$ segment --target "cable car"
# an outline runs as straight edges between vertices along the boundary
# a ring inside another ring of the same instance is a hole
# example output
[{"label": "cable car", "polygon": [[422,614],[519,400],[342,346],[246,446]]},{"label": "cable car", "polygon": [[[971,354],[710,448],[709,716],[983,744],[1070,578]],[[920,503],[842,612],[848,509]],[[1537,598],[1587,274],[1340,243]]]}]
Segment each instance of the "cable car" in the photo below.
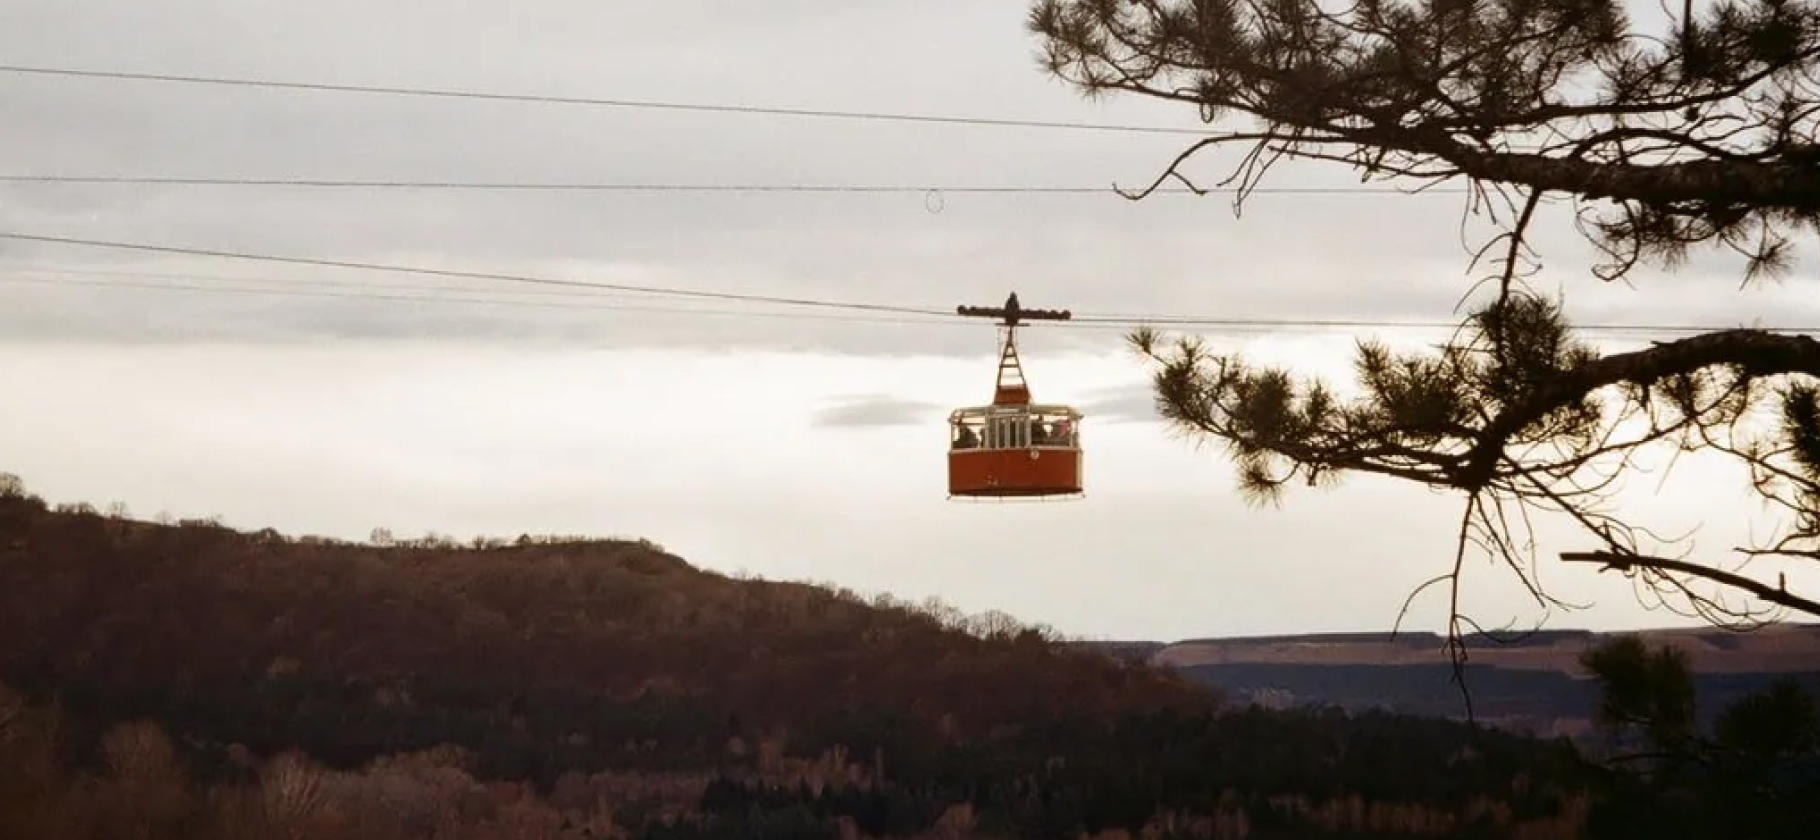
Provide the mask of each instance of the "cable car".
[{"label": "cable car", "polygon": [[993,400],[989,405],[956,409],[949,416],[950,451],[948,457],[949,499],[960,501],[1052,500],[1082,497],[1082,452],[1079,445],[1080,412],[1067,405],[1033,403],[1016,347],[1015,330],[1025,321],[1071,319],[1070,311],[1022,309],[1014,292],[1002,307],[957,307],[959,316],[998,318],[1004,331]]}]

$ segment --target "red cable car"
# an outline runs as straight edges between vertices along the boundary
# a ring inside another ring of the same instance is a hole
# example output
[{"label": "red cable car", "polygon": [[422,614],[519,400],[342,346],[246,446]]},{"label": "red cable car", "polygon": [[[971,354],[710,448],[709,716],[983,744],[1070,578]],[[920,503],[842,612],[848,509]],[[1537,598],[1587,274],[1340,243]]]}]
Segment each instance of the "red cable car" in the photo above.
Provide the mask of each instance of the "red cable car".
[{"label": "red cable car", "polygon": [[960,306],[956,312],[962,316],[999,318],[1004,334],[993,401],[990,405],[957,409],[950,414],[949,498],[955,500],[1042,500],[1076,498],[1083,496],[1082,453],[1079,444],[1080,412],[1070,406],[1033,404],[1014,341],[1016,328],[1024,321],[1071,319],[1070,311],[1022,309],[1014,292],[1000,308]]}]

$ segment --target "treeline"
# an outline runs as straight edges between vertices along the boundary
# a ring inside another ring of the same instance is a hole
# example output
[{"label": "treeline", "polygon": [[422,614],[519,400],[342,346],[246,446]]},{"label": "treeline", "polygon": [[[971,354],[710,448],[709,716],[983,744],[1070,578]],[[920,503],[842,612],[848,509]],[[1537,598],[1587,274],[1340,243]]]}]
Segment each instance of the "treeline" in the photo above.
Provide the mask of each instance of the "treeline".
[{"label": "treeline", "polygon": [[[601,542],[633,542],[654,551],[664,551],[662,546],[647,539],[549,534],[522,534],[511,538],[481,535],[466,540],[432,531],[417,538],[397,537],[390,528],[378,527],[372,530],[366,542],[318,535],[289,536],[268,527],[248,534],[258,541],[283,544],[288,543],[324,546],[344,546],[367,545],[379,547],[420,548],[442,550],[490,550],[537,545],[579,545]],[[0,473],[0,498],[13,498],[46,505],[47,509],[60,514],[101,517],[121,521],[137,521],[125,502],[113,502],[100,509],[88,502],[45,503],[41,497],[29,492],[20,478],[12,473]],[[187,528],[226,528],[220,516],[179,517],[167,511],[161,511],[146,521],[157,525]]]},{"label": "treeline", "polygon": [[[1472,793],[1496,765],[1460,754],[1446,768],[1464,774],[1413,803],[1350,790],[1342,777],[1360,774],[1358,767],[1311,772],[1330,779],[1327,790],[1278,792],[1289,777],[1247,789],[1277,769],[1232,769],[1239,759],[1184,773],[1168,764],[1208,758],[1207,743],[1176,747],[1177,758],[1127,765],[1128,749],[1077,764],[1052,758],[1045,767],[1010,773],[1004,758],[964,754],[946,759],[954,777],[918,782],[888,778],[877,756],[863,761],[838,746],[812,759],[777,759],[744,771],[566,773],[545,790],[520,781],[489,780],[475,770],[473,753],[447,746],[375,759],[355,768],[330,768],[293,749],[261,756],[236,750],[226,772],[199,780],[183,757],[183,745],[149,720],[111,725],[87,750],[68,740],[68,717],[54,707],[36,707],[0,686],[0,820],[0,835],[13,840],[113,838],[223,840],[323,836],[363,840],[418,838],[625,838],[631,840],[766,838],[1068,838],[1193,837],[1208,840],[1393,837],[1468,838],[1518,836],[1535,840],[1577,837],[1587,808],[1585,798],[1550,796],[1522,786],[1509,799]],[[1291,760],[1307,757],[1308,737],[1383,745],[1356,760],[1371,763],[1420,722],[1307,715],[1271,734],[1290,734]],[[1418,789],[1438,776],[1435,769],[1385,766],[1375,776],[1415,768],[1419,773],[1385,782],[1389,788]],[[1257,726],[1266,716],[1238,715],[1237,727]],[[1166,725],[1150,733],[1173,737],[1178,731]],[[1372,731],[1363,742],[1348,730]]]}]

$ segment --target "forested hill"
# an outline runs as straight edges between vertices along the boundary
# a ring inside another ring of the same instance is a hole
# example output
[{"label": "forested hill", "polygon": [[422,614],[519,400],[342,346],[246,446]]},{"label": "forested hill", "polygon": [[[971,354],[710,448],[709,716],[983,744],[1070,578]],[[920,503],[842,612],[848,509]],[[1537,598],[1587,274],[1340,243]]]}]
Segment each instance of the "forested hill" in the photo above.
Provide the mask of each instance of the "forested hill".
[{"label": "forested hill", "polygon": [[738,580],[699,570],[645,542],[516,540],[474,548],[411,544],[380,547],[230,530],[205,522],[159,525],[44,503],[15,491],[0,497],[0,722],[0,763],[29,770],[0,779],[0,837],[115,837],[123,824],[156,825],[140,836],[231,837],[359,831],[362,837],[472,836],[815,837],[928,835],[1057,837],[1168,824],[1209,837],[1312,837],[1423,826],[1434,836],[1561,836],[1581,818],[1583,772],[1570,749],[1432,720],[1218,710],[1214,694],[1171,671],[1072,648],[1006,621],[967,622],[809,585]]},{"label": "forested hill", "polygon": [[[601,729],[574,755],[577,769],[602,761],[630,737],[666,733],[666,756],[713,755],[729,737],[794,730],[791,739],[835,738],[862,716],[888,713],[968,739],[1052,715],[1173,708],[1187,713],[1212,708],[1212,695],[1161,669],[1131,666],[1051,645],[1041,632],[1006,625],[972,634],[945,626],[937,617],[804,584],[738,580],[699,570],[645,542],[625,541],[527,543],[480,549],[402,545],[386,548],[240,532],[201,522],[169,527],[89,515],[48,512],[14,499],[0,510],[0,637],[11,640],[0,657],[0,680],[31,693],[56,691],[73,708],[110,698],[133,704],[120,714],[171,713],[224,729],[219,736],[260,750],[303,738],[332,760],[359,761],[390,750],[433,746],[407,734],[402,708],[437,708],[472,716],[475,738],[519,738],[528,750],[546,727],[574,723],[540,716],[609,703],[637,710],[618,733],[605,713],[587,713]],[[497,772],[532,777],[571,763],[561,755],[522,755],[517,766],[500,754]],[[306,710],[332,700],[343,704],[369,694],[373,706],[356,718],[313,721]],[[803,728],[811,720],[830,721],[826,734]]]}]

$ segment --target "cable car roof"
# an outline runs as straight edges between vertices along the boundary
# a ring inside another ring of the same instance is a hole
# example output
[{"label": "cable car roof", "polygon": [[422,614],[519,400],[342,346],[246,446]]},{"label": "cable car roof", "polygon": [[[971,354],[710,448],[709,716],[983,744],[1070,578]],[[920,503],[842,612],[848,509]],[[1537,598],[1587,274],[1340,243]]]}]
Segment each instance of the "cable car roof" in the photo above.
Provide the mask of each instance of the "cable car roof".
[{"label": "cable car roof", "polygon": [[1075,419],[1083,418],[1083,413],[1071,406],[1058,404],[1039,405],[1033,404],[1012,405],[993,404],[980,406],[956,408],[950,413],[950,420],[971,417],[1042,415],[1060,415]]}]

